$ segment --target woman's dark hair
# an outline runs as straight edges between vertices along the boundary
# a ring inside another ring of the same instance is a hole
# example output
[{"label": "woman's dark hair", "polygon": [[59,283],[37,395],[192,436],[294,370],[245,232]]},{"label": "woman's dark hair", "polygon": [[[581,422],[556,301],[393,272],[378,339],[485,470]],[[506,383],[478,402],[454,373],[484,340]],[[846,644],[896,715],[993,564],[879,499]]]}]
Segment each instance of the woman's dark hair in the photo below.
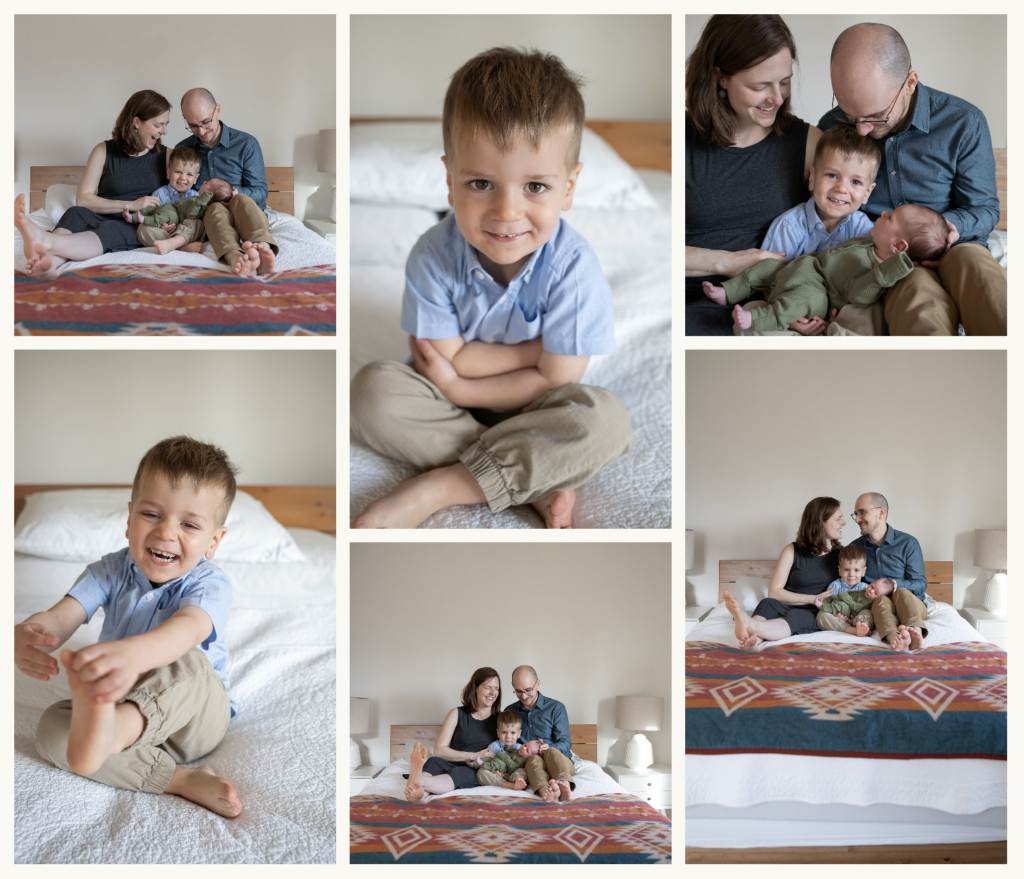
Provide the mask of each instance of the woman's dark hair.
[{"label": "woman's dark hair", "polygon": [[[754,66],[788,48],[794,62],[798,59],[795,42],[788,27],[780,15],[714,15],[709,19],[694,49],[687,59],[685,73],[686,115],[704,140],[722,147],[733,146],[735,116],[726,95],[720,95],[715,68],[724,76],[730,76]],[[780,135],[786,131],[794,118],[790,110],[790,100],[788,96],[776,115],[772,130]]]},{"label": "woman's dark hair", "polygon": [[830,497],[818,497],[809,502],[804,509],[796,538],[797,546],[815,555],[821,555],[828,552],[832,549],[843,546],[839,540],[830,540],[826,535],[824,525],[841,506],[839,501]]},{"label": "woman's dark hair", "polygon": [[[158,92],[149,89],[135,92],[128,100],[119,115],[112,131],[112,140],[128,154],[140,153],[145,147],[134,125],[134,118],[147,121],[171,109],[171,104]],[[153,150],[159,152],[163,150],[162,142],[159,138]]]},{"label": "woman's dark hair", "polygon": [[489,667],[482,667],[475,671],[462,693],[462,704],[464,709],[471,713],[475,713],[481,707],[477,701],[477,688],[490,678],[497,678],[499,688],[497,697],[491,708],[491,717],[499,714],[501,710],[500,706],[502,701],[500,680],[500,676],[497,671]]}]

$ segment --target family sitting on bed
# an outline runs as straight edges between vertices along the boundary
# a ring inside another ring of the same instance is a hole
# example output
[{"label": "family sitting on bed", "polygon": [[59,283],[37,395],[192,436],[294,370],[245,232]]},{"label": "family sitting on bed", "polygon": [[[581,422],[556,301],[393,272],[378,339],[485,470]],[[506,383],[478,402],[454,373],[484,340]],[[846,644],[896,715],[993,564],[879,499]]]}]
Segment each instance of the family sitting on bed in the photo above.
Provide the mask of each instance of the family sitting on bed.
[{"label": "family sitting on bed", "polygon": [[[492,667],[477,668],[462,693],[462,705],[449,711],[434,746],[433,757],[417,740],[410,756],[411,769],[405,791],[406,800],[415,803],[425,802],[428,795],[498,783],[503,787],[522,791],[527,786],[545,802],[569,801],[575,787],[568,714],[562,702],[540,695],[538,675],[531,666],[518,666],[512,674],[513,687],[518,699],[501,711],[501,678]],[[507,759],[495,760],[496,753]]]},{"label": "family sitting on bed", "polygon": [[134,479],[126,534],[130,546],[88,566],[65,597],[48,610],[34,614],[15,628],[15,665],[30,677],[47,682],[60,668],[51,655],[102,607],[106,615],[98,643],[73,652],[65,648],[59,655],[68,675],[71,697],[44,710],[37,727],[36,746],[40,755],[55,766],[125,790],[177,794],[227,818],[239,815],[243,807],[231,783],[206,766],[187,768],[177,764],[194,762],[214,749],[224,737],[235,708],[228,692],[227,650],[224,639],[232,592],[230,580],[211,560],[227,529],[223,526],[235,494],[235,468],[220,448],[179,435],[156,444],[141,460]]},{"label": "family sitting on bed", "polygon": [[411,338],[411,363],[376,361],[359,370],[350,385],[352,435],[380,454],[405,461],[424,471],[373,502],[353,521],[353,528],[413,528],[441,509],[460,504],[485,504],[495,513],[514,505],[532,504],[549,528],[570,528],[577,487],[634,446],[630,420],[620,400],[606,389],[581,383],[591,355],[612,354],[615,344],[612,292],[592,249],[559,215],[570,208],[581,165],[578,160],[585,115],[579,80],[553,55],[497,47],[475,57],[454,74],[444,100],[442,125],[451,215],[421,237],[408,258],[401,324]]},{"label": "family sitting on bed", "polygon": [[[817,497],[805,506],[795,542],[783,548],[771,579],[767,596],[749,616],[732,593],[725,592],[725,602],[736,624],[735,633],[742,650],[753,652],[763,649],[765,643],[825,629],[865,637],[862,625],[848,626],[850,609],[857,608],[852,619],[867,609],[881,640],[897,651],[920,650],[927,635],[925,595],[927,584],[922,551],[917,539],[888,525],[888,501],[876,491],[858,497],[854,517],[862,535],[850,547],[863,550],[864,570],[850,566],[845,570],[841,561],[843,517],[838,500],[828,497]],[[830,591],[837,588],[834,575],[838,569],[843,575],[841,579],[846,587],[866,576],[864,596],[837,605],[831,603]],[[820,614],[819,608],[836,617],[835,623]],[[848,562],[861,556],[845,556]],[[847,619],[840,620],[835,608]]]}]

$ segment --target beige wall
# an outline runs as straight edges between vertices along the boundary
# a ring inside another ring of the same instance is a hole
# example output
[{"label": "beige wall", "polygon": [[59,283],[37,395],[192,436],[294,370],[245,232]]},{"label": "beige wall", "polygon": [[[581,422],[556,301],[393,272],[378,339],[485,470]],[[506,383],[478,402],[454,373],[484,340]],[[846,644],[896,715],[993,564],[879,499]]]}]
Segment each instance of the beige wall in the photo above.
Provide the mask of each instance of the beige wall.
[{"label": "beige wall", "polygon": [[670,15],[352,15],[351,20],[351,112],[353,116],[440,116],[444,94],[452,74],[476,53],[500,44],[555,52],[569,68],[588,80],[584,92],[588,118],[603,119],[670,120],[671,36]]},{"label": "beige wall", "polygon": [[223,108],[222,121],[259,139],[266,165],[295,167],[295,215],[300,219],[327,217],[333,178],[316,171],[318,130],[336,127],[336,79],[335,16],[198,15],[183,10],[179,15],[15,15],[15,193],[29,192],[29,167],[35,165],[84,165],[93,146],[110,137],[111,128],[129,95],[146,87],[162,93],[173,105],[165,144],[173,146],[188,135],[178,107],[185,90],[198,86],[209,88]]},{"label": "beige wall", "polygon": [[[829,76],[829,58],[835,38],[847,27],[863,21],[873,21],[890,25],[901,33],[910,51],[913,65],[925,85],[953,94],[977,106],[986,116],[995,147],[1007,147],[1007,17],[1003,15],[830,15],[784,15],[785,21],[792,31],[799,56],[792,97],[795,114],[813,125],[830,109],[832,98]],[[690,54],[709,15],[686,15],[685,20],[685,57]]]},{"label": "beige wall", "polygon": [[239,468],[241,484],[335,485],[335,353],[330,351],[301,352],[287,351],[19,351],[14,356],[15,483],[77,483],[132,482],[139,459],[152,444],[168,436],[183,432],[220,445]]},{"label": "beige wall", "polygon": [[846,520],[844,544],[860,536],[850,514],[859,493],[879,490],[890,503],[890,525],[917,537],[926,559],[954,561],[954,606],[979,606],[988,572],[972,567],[974,529],[1007,528],[1007,377],[1005,352],[860,350],[845,352],[688,352],[686,356],[686,528],[696,531],[696,567],[686,575],[687,604],[716,604],[718,563],[722,559],[774,558],[794,538],[803,507],[813,496],[831,496],[840,500]]},{"label": "beige wall", "polygon": [[364,764],[387,764],[391,724],[441,723],[449,710],[459,704],[460,693],[476,667],[492,666],[501,674],[503,706],[514,702],[510,674],[518,664],[533,664],[541,680],[543,693],[565,703],[571,723],[598,723],[598,763],[621,762],[629,733],[614,728],[615,695],[653,695],[665,698],[664,729],[649,733],[657,762],[671,763],[671,675],[670,552],[667,544],[460,544],[353,544],[351,548],[350,616],[350,694],[371,699],[371,733],[360,737]]}]

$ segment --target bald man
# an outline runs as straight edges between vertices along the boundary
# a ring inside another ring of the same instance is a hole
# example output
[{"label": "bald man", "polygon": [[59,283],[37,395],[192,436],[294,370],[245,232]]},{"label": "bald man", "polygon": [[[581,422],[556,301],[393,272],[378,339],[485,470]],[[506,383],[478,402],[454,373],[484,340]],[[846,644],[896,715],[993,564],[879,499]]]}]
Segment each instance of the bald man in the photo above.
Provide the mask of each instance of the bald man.
[{"label": "bald man", "polygon": [[526,741],[539,739],[545,744],[542,752],[527,759],[525,766],[530,788],[546,802],[568,801],[575,787],[573,762],[571,755],[571,737],[567,711],[561,702],[542,696],[536,671],[530,666],[518,666],[512,674],[512,684],[518,700],[504,709],[518,712],[522,719],[521,740]]},{"label": "bald man", "polygon": [[988,238],[1000,215],[991,138],[984,114],[968,102],[921,84],[902,36],[893,27],[865,22],[844,30],[834,44],[830,64],[835,106],[817,123],[823,131],[838,124],[852,124],[860,134],[877,139],[883,155],[871,199],[862,209],[874,220],[906,203],[926,205],[941,213],[949,225],[947,253],[937,262],[926,262],[885,294],[885,315],[891,335],[956,335],[959,320],[969,335],[1007,335],[1007,274],[986,249]]},{"label": "bald man", "polygon": [[261,149],[255,137],[224,125],[220,120],[221,108],[207,88],[194,88],[185,93],[181,102],[181,111],[191,135],[177,144],[192,147],[201,156],[201,167],[197,185],[212,178],[222,178],[232,185],[234,195],[228,203],[210,205],[204,217],[206,234],[218,258],[240,275],[265,274],[274,270],[278,247],[271,234],[265,209],[267,192],[266,173]]},{"label": "bald man", "polygon": [[880,637],[894,648],[904,652],[921,648],[928,631],[924,623],[927,618],[927,610],[923,600],[927,586],[923,555],[918,541],[910,535],[896,530],[887,524],[888,504],[884,496],[875,491],[860,495],[856,501],[853,517],[860,529],[861,536],[853,541],[852,545],[864,547],[867,556],[865,580],[873,583],[888,578],[895,581],[896,589],[892,594],[878,597],[871,606],[872,616]]}]

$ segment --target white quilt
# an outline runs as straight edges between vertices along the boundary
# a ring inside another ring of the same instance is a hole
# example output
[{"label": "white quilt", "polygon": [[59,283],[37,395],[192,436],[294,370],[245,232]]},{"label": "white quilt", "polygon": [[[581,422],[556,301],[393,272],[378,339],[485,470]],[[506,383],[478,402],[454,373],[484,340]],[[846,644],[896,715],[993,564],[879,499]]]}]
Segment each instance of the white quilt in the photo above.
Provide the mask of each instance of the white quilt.
[{"label": "white quilt", "polygon": [[[225,819],[180,797],[119,790],[57,769],[40,759],[34,745],[35,726],[45,707],[69,696],[65,674],[42,683],[15,671],[14,863],[184,863],[211,864],[336,863],[336,540],[317,532],[292,528],[291,533],[308,560],[304,563],[223,565],[235,585],[227,634],[231,688],[239,710],[220,746],[194,765],[208,765],[233,782],[244,807],[240,817]],[[55,583],[63,580],[65,592],[85,565],[15,556],[16,622],[52,604]],[[95,642],[102,626],[102,610],[67,643],[72,650]],[[306,567],[320,575],[298,576],[298,569]]]},{"label": "white quilt", "polygon": [[[629,413],[635,437],[635,449],[604,469],[578,490],[573,515],[574,528],[669,528],[671,522],[671,177],[663,172],[644,171],[641,175],[659,207],[655,209],[617,210],[571,210],[563,216],[593,247],[614,293],[616,354],[593,358],[583,381],[608,388],[619,396]],[[351,373],[375,359],[408,359],[408,338],[399,326],[406,256],[417,237],[438,219],[423,209],[353,206],[351,226]],[[350,512],[353,519],[373,500],[382,496],[416,472],[412,467],[352,443],[350,470]],[[531,507],[514,507],[495,515],[483,505],[453,507],[433,515],[420,528],[543,528],[543,521]],[[381,235],[389,235],[393,244],[381,243]]]}]

